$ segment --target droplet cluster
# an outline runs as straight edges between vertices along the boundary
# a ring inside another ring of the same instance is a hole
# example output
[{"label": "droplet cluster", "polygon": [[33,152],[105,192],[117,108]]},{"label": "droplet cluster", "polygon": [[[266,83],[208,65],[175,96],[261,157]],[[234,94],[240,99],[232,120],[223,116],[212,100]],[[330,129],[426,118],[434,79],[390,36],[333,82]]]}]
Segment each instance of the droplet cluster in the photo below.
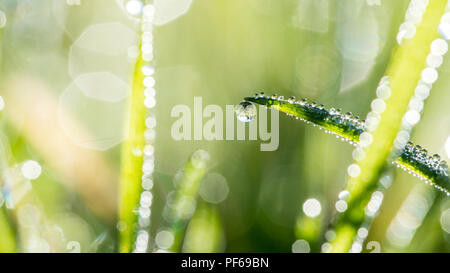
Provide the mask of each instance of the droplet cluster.
[{"label": "droplet cluster", "polygon": [[144,147],[136,147],[133,151],[134,156],[143,156],[142,175],[140,201],[137,209],[138,219],[138,229],[133,252],[147,252],[150,238],[149,230],[151,213],[151,208],[153,197],[152,191],[153,185],[153,174],[155,166],[154,151],[154,147],[156,120],[155,108],[156,104],[156,96],[154,72],[155,72],[154,64],[153,45],[153,25],[155,9],[152,1],[147,1],[129,0],[125,6],[127,11],[134,16],[141,16],[141,34],[140,57],[144,63],[139,69],[143,76],[144,95],[145,97],[143,103],[148,110],[145,122],[146,129],[144,133],[145,142]]},{"label": "droplet cluster", "polygon": [[398,44],[402,44],[404,39],[409,39],[413,38],[416,33],[416,27],[422,20],[423,15],[429,3],[429,0],[411,0],[405,15],[405,21],[400,25],[398,34],[397,35],[397,40]]},{"label": "droplet cluster", "polygon": [[445,13],[441,18],[440,24],[438,27],[438,29],[442,36],[445,40],[449,40],[450,38],[450,2],[448,2],[446,8]]},{"label": "droplet cluster", "polygon": [[[254,96],[245,98],[246,101],[257,103],[280,111],[321,129],[328,133],[334,134],[340,139],[356,146],[352,154],[355,163],[351,164],[347,169],[348,176],[355,178],[359,176],[361,172],[358,162],[364,159],[367,147],[371,146],[372,140],[372,133],[377,127],[381,119],[381,115],[385,110],[385,100],[391,96],[391,90],[388,76],[384,76],[381,80],[376,92],[377,98],[371,104],[371,110],[368,114],[366,120],[361,120],[350,113],[343,114],[341,110],[332,108],[328,110],[325,107],[314,102],[310,103],[304,98],[297,100],[294,96],[286,99],[282,96],[275,95],[267,96],[263,92],[255,94]],[[430,169],[425,172],[429,165],[421,165],[422,171],[413,167],[417,165],[418,155],[415,154],[411,157],[404,157],[393,162],[394,165],[399,166],[403,168],[419,177],[426,177],[429,184],[431,180],[436,187],[447,193],[450,188],[450,184],[446,175],[436,175],[435,170]],[[400,147],[398,154],[402,154],[405,146],[409,139],[409,131],[404,128],[399,132],[395,141],[396,145],[403,143]],[[424,88],[424,84],[419,84],[416,89],[414,99],[422,98],[426,98],[429,92],[429,88]],[[347,205],[344,200],[340,200],[336,205],[337,212],[343,212],[347,209]],[[415,105],[415,102],[409,104]]]},{"label": "droplet cluster", "polygon": [[428,152],[419,145],[414,145],[412,142],[408,142],[402,152],[399,160],[394,162],[396,166],[419,178],[428,184],[432,185],[450,196],[448,189],[450,185],[449,171],[448,166],[446,161],[442,160],[438,154],[428,155]]},{"label": "droplet cluster", "polygon": [[[426,150],[419,146],[415,146],[409,141],[412,128],[420,121],[425,99],[429,96],[433,84],[438,78],[437,68],[442,64],[444,56],[448,50],[448,44],[444,39],[438,38],[430,44],[430,51],[426,59],[426,65],[421,74],[421,78],[418,83],[413,96],[410,100],[407,111],[402,118],[402,125],[394,141],[395,153],[400,155],[400,159],[393,164],[413,175],[443,191],[448,195],[449,193],[448,189],[450,185],[447,163],[444,161],[440,161],[440,157],[436,154],[431,156],[428,155]],[[446,12],[441,19],[441,24],[446,21],[450,14]]]},{"label": "droplet cluster", "polygon": [[358,116],[354,116],[351,112],[344,113],[341,109],[333,109],[335,108],[326,109],[323,104],[318,104],[315,102],[310,102],[305,98],[298,100],[293,96],[286,99],[282,96],[273,95],[267,96],[262,92],[252,97],[247,97],[246,100],[250,101],[280,110],[290,116],[292,116],[309,124],[320,129],[324,129],[326,133],[334,134],[338,138],[353,145],[357,144],[359,136],[366,129],[364,120],[360,120]]},{"label": "droplet cluster", "polygon": [[429,96],[432,85],[438,78],[438,73],[436,69],[442,64],[443,56],[448,50],[448,45],[445,40],[438,38],[433,41],[430,47],[430,52],[427,57],[426,62],[426,66],[421,73],[421,77],[415,90],[413,96],[410,100],[407,111],[402,118],[402,128],[398,133],[394,143],[395,147],[400,150],[404,147],[409,139],[410,132],[415,125],[420,121],[425,99]]}]

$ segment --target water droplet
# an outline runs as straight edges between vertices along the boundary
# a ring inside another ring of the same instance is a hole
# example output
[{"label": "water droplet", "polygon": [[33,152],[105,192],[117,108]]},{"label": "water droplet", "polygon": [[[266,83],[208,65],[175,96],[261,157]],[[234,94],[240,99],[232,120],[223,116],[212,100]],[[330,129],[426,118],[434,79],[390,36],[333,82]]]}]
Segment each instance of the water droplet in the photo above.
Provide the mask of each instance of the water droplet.
[{"label": "water droplet", "polygon": [[432,54],[439,55],[443,55],[446,53],[448,49],[448,45],[446,41],[442,39],[437,39],[433,41],[430,47],[431,51]]},{"label": "water droplet", "polygon": [[5,105],[4,99],[0,96],[0,111],[2,111]]},{"label": "water droplet", "polygon": [[125,7],[128,13],[134,16],[138,16],[142,11],[143,5],[141,1],[135,0],[130,0],[126,2]]},{"label": "water droplet", "polygon": [[348,167],[347,172],[350,177],[355,177],[359,176],[360,172],[361,174],[361,170],[359,166],[359,165],[356,164],[352,164]]},{"label": "water droplet", "polygon": [[24,177],[31,180],[35,180],[36,179],[41,175],[42,169],[39,163],[35,161],[31,160],[27,160],[29,161],[24,162],[21,169]]},{"label": "water droplet", "polygon": [[249,122],[253,120],[256,116],[256,108],[254,104],[250,102],[244,101],[235,107],[235,112],[238,119],[242,122]]},{"label": "water droplet", "polygon": [[341,213],[346,211],[348,207],[348,205],[346,201],[342,200],[338,200],[335,204],[335,207],[337,211]]},{"label": "water droplet", "polygon": [[431,84],[435,82],[438,78],[438,73],[435,68],[428,67],[423,70],[421,74],[421,79],[426,83]]},{"label": "water droplet", "polygon": [[344,199],[349,196],[350,192],[346,190],[344,190],[340,192],[338,196],[338,197],[340,200]]},{"label": "water droplet", "polygon": [[0,28],[6,27],[5,26],[7,22],[7,19],[6,14],[2,11],[0,9]]}]

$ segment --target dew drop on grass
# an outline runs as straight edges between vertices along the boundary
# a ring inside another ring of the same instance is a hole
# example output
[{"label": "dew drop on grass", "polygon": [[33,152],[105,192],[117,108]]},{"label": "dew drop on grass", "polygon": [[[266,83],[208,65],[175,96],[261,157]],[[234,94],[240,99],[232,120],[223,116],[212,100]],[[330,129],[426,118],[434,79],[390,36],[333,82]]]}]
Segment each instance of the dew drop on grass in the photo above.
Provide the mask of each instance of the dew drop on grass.
[{"label": "dew drop on grass", "polygon": [[31,160],[29,160],[24,163],[23,164],[21,169],[22,171],[23,176],[28,179],[32,180],[36,179],[41,175],[42,169],[39,163],[35,161]]},{"label": "dew drop on grass", "polygon": [[292,246],[292,252],[295,253],[309,253],[310,251],[310,247],[309,243],[305,240],[301,239],[303,240],[298,240],[293,243]]},{"label": "dew drop on grass", "polygon": [[142,2],[137,0],[128,0],[125,4],[126,11],[130,14],[134,16],[139,16],[137,15],[141,14],[143,6]]},{"label": "dew drop on grass", "polygon": [[256,108],[254,104],[250,102],[244,101],[235,107],[235,112],[238,119],[242,122],[249,122],[253,120],[256,116]]},{"label": "dew drop on grass", "polygon": [[4,108],[5,104],[3,97],[0,96],[0,110],[1,112]]},{"label": "dew drop on grass", "polygon": [[0,10],[0,28],[2,28],[6,26],[7,20],[6,14],[4,12]]}]

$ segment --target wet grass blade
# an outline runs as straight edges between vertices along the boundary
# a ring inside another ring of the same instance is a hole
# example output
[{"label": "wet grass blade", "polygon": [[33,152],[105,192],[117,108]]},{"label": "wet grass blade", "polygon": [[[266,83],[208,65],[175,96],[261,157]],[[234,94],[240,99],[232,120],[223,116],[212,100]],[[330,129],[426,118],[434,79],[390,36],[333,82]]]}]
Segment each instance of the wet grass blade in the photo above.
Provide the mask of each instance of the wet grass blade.
[{"label": "wet grass blade", "polygon": [[[252,97],[246,97],[244,100],[255,103],[280,111],[326,131],[337,136],[344,141],[348,142],[355,145],[359,142],[359,137],[367,128],[364,120],[360,120],[358,116],[354,116],[350,113],[343,113],[342,110],[333,108],[327,109],[322,105],[318,105],[315,103],[308,103],[306,99],[298,100],[291,98],[287,100],[282,97],[274,96],[266,96],[263,94],[259,94]],[[402,151],[400,155],[393,163],[398,167],[417,176],[423,180],[448,194],[450,190],[450,180],[447,163],[441,160],[439,155],[430,156],[419,146],[415,146],[409,142]]]}]

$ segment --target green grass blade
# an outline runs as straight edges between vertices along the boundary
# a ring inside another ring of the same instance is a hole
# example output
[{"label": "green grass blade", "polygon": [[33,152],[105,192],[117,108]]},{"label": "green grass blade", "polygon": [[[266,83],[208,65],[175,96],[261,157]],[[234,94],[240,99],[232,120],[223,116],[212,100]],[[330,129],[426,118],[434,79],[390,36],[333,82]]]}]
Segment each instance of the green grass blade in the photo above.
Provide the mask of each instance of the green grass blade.
[{"label": "green grass blade", "polygon": [[171,252],[180,252],[184,237],[186,226],[195,210],[199,190],[202,180],[206,173],[207,162],[209,158],[209,154],[203,150],[199,150],[194,152],[184,167],[181,179],[174,194],[173,200],[167,203],[164,209],[164,211],[170,231],[174,237],[174,243],[167,249]]},{"label": "green grass blade", "polygon": [[[7,214],[6,209],[3,203],[4,201],[0,191],[0,253],[7,253],[16,252],[17,248],[16,243],[16,238],[15,233],[13,229],[10,224],[10,220]],[[6,156],[5,151],[2,146],[4,144],[0,143],[0,153],[3,153],[0,155],[1,161],[0,171],[1,171],[0,175],[3,176],[3,173],[7,167]],[[3,28],[0,28],[0,49],[1,49],[2,40],[3,34]],[[0,50],[0,64],[2,59],[2,51]],[[3,182],[0,181],[0,190],[3,186]]]},{"label": "green grass blade", "polygon": [[3,207],[0,207],[0,253],[12,253],[16,252],[16,248],[15,233],[11,226],[9,222],[8,216],[6,213],[6,209],[3,205]]},{"label": "green grass blade", "polygon": [[[332,252],[349,252],[358,229],[366,217],[365,209],[372,197],[374,191],[392,148],[397,134],[402,125],[402,119],[408,108],[408,104],[420,79],[430,48],[431,43],[440,36],[438,29],[441,17],[444,13],[448,1],[442,0],[430,0],[421,21],[417,27],[415,35],[410,39],[395,49],[386,73],[389,78],[392,94],[385,102],[385,110],[381,115],[381,119],[377,127],[371,134],[372,141],[365,149],[365,157],[357,163],[361,174],[349,178],[345,189],[349,194],[346,200],[349,209],[337,216],[337,220],[334,225],[337,239],[332,243]],[[447,173],[447,180],[442,182],[441,186],[448,190],[449,186]],[[430,177],[431,180],[436,177]]]},{"label": "green grass blade", "polygon": [[140,150],[144,147],[145,141],[144,133],[146,129],[145,121],[147,110],[144,104],[144,87],[143,83],[144,77],[142,73],[142,67],[145,63],[140,56],[135,67],[129,110],[128,138],[122,146],[121,165],[121,171],[119,205],[119,222],[122,227],[120,230],[120,252],[131,252],[136,232],[138,217],[136,211],[139,205],[140,195],[142,190],[141,186],[143,157],[141,153],[136,153],[135,150]]},{"label": "green grass blade", "polygon": [[[304,99],[298,101],[293,98],[286,100],[282,97],[274,96],[266,96],[263,94],[259,94],[252,97],[246,97],[245,100],[251,102],[259,104],[277,110],[325,130],[327,132],[336,135],[342,140],[355,145],[359,142],[359,137],[367,128],[365,121],[349,113],[344,114],[340,109],[327,109],[322,105],[318,105],[315,103],[309,103]],[[450,188],[450,180],[447,163],[444,161],[440,161],[440,155],[429,156],[420,146],[415,146],[409,142],[401,152],[399,157],[393,163],[397,166],[414,174],[426,182],[449,194]]]},{"label": "green grass blade", "polygon": [[187,228],[182,251],[186,253],[216,253],[222,251],[224,243],[224,237],[223,230],[218,209],[213,205],[202,202],[197,209]]}]

